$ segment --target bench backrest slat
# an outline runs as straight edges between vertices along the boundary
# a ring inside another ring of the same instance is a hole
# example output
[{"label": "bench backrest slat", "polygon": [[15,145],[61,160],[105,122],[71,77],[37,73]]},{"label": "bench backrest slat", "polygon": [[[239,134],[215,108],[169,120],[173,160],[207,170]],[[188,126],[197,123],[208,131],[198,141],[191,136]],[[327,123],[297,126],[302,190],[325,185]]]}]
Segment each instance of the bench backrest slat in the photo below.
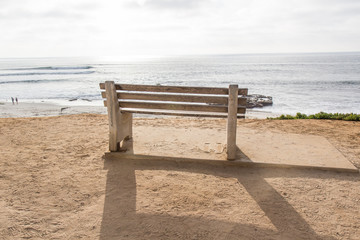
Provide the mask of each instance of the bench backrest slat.
[{"label": "bench backrest slat", "polygon": [[[197,87],[175,86],[166,86],[148,85],[126,84],[115,84],[116,90],[124,91],[128,91],[151,92],[160,92],[177,93],[200,94],[209,94],[228,95],[228,88],[223,88],[201,87]],[[242,88],[238,90],[238,94],[241,95],[247,95],[247,90],[246,88]],[[100,88],[104,90],[105,88],[105,84],[101,82],[100,87]]]},{"label": "bench backrest slat", "polygon": [[[171,111],[189,111],[215,113],[228,113],[229,89],[227,88],[216,88],[204,87],[168,86],[125,84],[113,84],[116,91],[115,97],[116,96],[120,111],[127,111],[137,109],[148,109]],[[246,98],[241,95],[247,95],[247,89],[238,89],[234,99],[237,99],[237,114],[244,114],[246,111]],[[102,96],[105,100],[103,105],[107,106],[107,93],[102,91]],[[105,84],[101,83],[100,88],[105,90]]]},{"label": "bench backrest slat", "polygon": [[[211,104],[228,104],[228,96],[216,96],[218,95],[213,96],[186,94],[179,95],[171,94],[158,94],[148,93],[128,92],[118,92],[117,95],[118,99],[135,100],[158,101],[184,102],[204,103]],[[242,106],[246,105],[246,97],[238,97],[238,105],[242,105]],[[102,97],[106,99],[106,92],[102,92]]]},{"label": "bench backrest slat", "polygon": [[[132,109],[136,108],[147,109],[158,109],[176,111],[192,111],[222,113],[227,113],[229,108],[225,105],[211,105],[189,104],[176,103],[156,102],[137,102],[119,101],[119,105],[120,109],[127,109],[131,108]],[[238,106],[238,110],[237,113],[240,114],[244,114],[246,111],[246,107],[242,106]],[[107,100],[104,100],[104,105],[106,108],[107,104]]]},{"label": "bench backrest slat", "polygon": [[[211,105],[189,104],[169,103],[165,103],[143,102],[124,102],[120,101],[119,104],[120,108],[132,108],[153,109],[163,109],[181,111],[191,111],[212,112],[220,112],[227,113],[228,111],[228,107],[224,105]],[[238,113],[245,113],[245,108],[243,107],[238,107]]]}]

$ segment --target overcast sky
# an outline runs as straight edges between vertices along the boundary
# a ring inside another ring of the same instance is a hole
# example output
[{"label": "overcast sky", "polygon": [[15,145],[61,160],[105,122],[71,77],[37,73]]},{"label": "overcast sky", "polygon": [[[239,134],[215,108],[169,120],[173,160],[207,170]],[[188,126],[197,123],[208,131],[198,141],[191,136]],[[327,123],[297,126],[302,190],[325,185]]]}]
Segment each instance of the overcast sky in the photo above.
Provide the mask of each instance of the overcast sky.
[{"label": "overcast sky", "polygon": [[197,0],[36,0],[0,0],[0,57],[48,57],[71,56],[122,56],[135,55],[139,56],[164,55],[202,54],[270,53],[360,51],[360,0]]}]

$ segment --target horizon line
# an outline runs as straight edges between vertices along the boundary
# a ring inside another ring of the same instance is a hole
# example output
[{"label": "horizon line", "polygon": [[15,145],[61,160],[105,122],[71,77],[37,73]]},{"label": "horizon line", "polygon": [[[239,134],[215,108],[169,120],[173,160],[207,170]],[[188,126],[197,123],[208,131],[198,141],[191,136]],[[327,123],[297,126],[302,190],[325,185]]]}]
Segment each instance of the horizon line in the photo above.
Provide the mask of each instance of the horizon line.
[{"label": "horizon line", "polygon": [[21,57],[0,57],[0,59],[39,59],[64,58],[62,59],[71,58],[95,58],[124,59],[128,58],[132,59],[136,58],[139,59],[154,58],[177,57],[203,56],[226,56],[249,55],[278,55],[301,54],[333,54],[360,53],[359,49],[354,51],[330,51],[308,52],[275,52],[253,53],[220,53],[198,54],[166,54],[158,55],[152,54],[154,55],[148,54],[149,55],[132,54],[120,56],[116,55],[112,56],[99,55],[97,56],[47,56],[31,57],[27,56]]}]

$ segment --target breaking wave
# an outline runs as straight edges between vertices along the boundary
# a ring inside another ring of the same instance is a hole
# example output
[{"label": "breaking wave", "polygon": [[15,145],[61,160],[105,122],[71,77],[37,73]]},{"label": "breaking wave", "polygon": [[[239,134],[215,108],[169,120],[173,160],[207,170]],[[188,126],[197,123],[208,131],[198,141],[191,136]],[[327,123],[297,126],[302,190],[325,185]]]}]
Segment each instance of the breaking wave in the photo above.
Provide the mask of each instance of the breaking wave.
[{"label": "breaking wave", "polygon": [[74,72],[74,71],[72,72],[26,72],[10,73],[0,74],[0,77],[18,76],[24,76],[41,75],[69,75],[86,74],[91,74],[95,72],[96,71],[78,71]]},{"label": "breaking wave", "polygon": [[32,70],[83,70],[95,68],[92,66],[70,66],[58,67],[48,66],[46,67],[42,67],[26,68],[18,68],[6,69],[9,70],[23,71]]},{"label": "breaking wave", "polygon": [[59,79],[53,80],[45,79],[42,79],[38,80],[23,80],[7,81],[0,81],[0,84],[14,84],[31,83],[37,83],[56,82],[71,81],[71,79]]}]

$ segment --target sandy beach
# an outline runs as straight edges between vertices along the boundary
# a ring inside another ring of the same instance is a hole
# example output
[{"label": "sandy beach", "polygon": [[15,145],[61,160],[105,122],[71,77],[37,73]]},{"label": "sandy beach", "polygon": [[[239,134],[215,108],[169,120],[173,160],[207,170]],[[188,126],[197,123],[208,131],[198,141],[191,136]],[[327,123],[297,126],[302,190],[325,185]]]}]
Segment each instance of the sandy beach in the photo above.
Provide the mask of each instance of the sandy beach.
[{"label": "sandy beach", "polygon": [[[271,168],[250,168],[175,161],[111,159],[105,159],[104,154],[108,149],[108,124],[106,115],[92,114],[65,115],[64,116],[21,118],[0,118],[0,125],[0,167],[0,235],[2,239],[357,239],[360,234],[360,178],[358,173],[297,169]],[[279,121],[259,119],[244,119],[237,122],[242,131],[262,131],[286,137],[290,134],[309,135],[324,138],[356,167],[360,168],[360,124],[356,122],[317,120],[295,120]],[[146,138],[148,129],[175,127],[197,141],[190,129],[201,129],[216,137],[225,126],[222,119],[173,118],[138,118],[134,120],[135,143],[142,142],[136,147],[140,153],[166,152],[171,156],[210,157],[221,158],[224,151],[216,146],[226,140],[220,137],[213,147],[189,147],[182,135],[167,143],[167,136],[160,136],[164,141],[154,141]],[[262,144],[261,148],[266,149],[274,145]],[[212,141],[210,137],[204,144]]]},{"label": "sandy beach", "polygon": [[[22,102],[18,104],[13,104],[10,102],[0,102],[0,118],[8,118],[31,117],[42,117],[63,115],[80,114],[87,113],[104,114],[108,114],[106,109],[102,104],[96,104],[99,106],[95,106],[92,103],[88,104],[77,105],[76,103],[64,102],[61,104],[55,104],[51,102],[46,101],[42,102]],[[264,119],[268,117],[276,117],[281,114],[275,114],[265,110],[261,109],[248,109],[247,111],[246,118],[255,119]],[[154,115],[147,115],[146,117],[154,118]],[[139,115],[140,117],[145,115]]]},{"label": "sandy beach", "polygon": [[95,106],[87,104],[79,105],[70,102],[67,104],[56,104],[46,101],[41,102],[21,102],[18,104],[13,104],[10,102],[0,102],[0,118],[8,118],[31,117],[41,117],[54,116],[75,114],[90,113],[103,114],[107,114],[106,109],[102,106]]}]

